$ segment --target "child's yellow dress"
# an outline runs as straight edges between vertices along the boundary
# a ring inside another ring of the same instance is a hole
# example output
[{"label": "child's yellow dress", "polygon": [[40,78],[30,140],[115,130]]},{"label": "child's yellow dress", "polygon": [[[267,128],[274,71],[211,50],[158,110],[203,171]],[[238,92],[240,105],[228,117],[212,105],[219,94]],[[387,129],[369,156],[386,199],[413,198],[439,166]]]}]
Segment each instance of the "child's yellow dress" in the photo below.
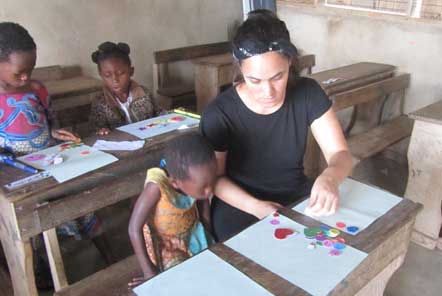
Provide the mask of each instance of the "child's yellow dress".
[{"label": "child's yellow dress", "polygon": [[149,256],[154,264],[162,271],[171,267],[200,252],[208,247],[208,238],[198,216],[198,211],[194,198],[183,194],[176,191],[169,182],[168,178],[165,171],[159,168],[153,168],[148,170],[145,184],[152,182],[158,185],[160,189],[161,195],[159,200],[152,215],[149,216],[143,229],[146,246]]}]

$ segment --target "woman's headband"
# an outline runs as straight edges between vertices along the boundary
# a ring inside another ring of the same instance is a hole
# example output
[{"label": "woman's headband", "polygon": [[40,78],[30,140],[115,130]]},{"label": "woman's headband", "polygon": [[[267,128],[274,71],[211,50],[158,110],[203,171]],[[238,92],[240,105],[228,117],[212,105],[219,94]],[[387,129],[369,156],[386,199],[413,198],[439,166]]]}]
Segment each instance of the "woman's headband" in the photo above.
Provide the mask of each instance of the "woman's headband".
[{"label": "woman's headband", "polygon": [[295,46],[291,42],[284,39],[281,39],[267,43],[257,40],[246,40],[240,45],[233,44],[233,56],[236,61],[241,61],[250,57],[272,51],[276,51],[286,55],[291,58],[297,55],[297,50]]}]

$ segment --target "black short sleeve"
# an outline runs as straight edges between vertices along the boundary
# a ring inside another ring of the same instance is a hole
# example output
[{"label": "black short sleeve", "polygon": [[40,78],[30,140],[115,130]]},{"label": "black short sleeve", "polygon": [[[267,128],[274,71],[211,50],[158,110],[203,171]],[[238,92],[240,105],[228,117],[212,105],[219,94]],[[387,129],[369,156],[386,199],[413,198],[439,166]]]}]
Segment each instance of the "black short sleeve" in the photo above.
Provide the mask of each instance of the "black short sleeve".
[{"label": "black short sleeve", "polygon": [[320,117],[329,110],[332,105],[332,102],[324,91],[319,84],[319,83],[312,79],[308,79],[308,93],[306,105],[307,109],[307,113],[308,123],[310,126],[314,121]]},{"label": "black short sleeve", "polygon": [[214,149],[215,151],[224,152],[229,150],[229,144],[231,139],[229,129],[226,121],[228,120],[219,104],[218,105],[216,100],[210,104],[203,113],[201,120],[200,125],[201,134],[207,139]]}]

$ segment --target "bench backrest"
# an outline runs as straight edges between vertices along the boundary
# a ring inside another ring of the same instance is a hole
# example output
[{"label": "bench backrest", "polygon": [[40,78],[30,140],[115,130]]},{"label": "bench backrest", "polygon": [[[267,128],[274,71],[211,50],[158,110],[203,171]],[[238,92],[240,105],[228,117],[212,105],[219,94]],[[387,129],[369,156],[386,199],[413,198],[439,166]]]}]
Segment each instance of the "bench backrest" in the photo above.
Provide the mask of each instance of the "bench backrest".
[{"label": "bench backrest", "polygon": [[193,59],[206,56],[222,54],[230,51],[230,42],[224,42],[207,44],[191,46],[172,49],[158,51],[154,52],[154,64],[162,64],[175,62]]}]

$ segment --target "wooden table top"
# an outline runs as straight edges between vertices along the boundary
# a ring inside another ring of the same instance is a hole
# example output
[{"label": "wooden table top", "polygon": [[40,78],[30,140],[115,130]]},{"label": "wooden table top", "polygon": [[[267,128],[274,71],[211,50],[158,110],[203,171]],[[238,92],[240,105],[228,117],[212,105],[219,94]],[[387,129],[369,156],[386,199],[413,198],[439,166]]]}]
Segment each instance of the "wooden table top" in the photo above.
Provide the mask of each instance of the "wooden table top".
[{"label": "wooden table top", "polygon": [[[346,240],[346,244],[369,254],[354,270],[352,270],[328,295],[354,295],[393,261],[400,256],[405,254],[409,244],[411,229],[415,218],[422,206],[404,198],[401,202],[358,234],[354,236],[343,232],[339,235]],[[278,295],[286,295],[305,296],[310,294],[304,290],[246,257],[222,243],[218,243],[209,247],[212,252],[273,294]],[[320,227],[320,222],[291,209],[294,205],[278,210],[284,216],[307,227]],[[333,266],[327,271],[332,272]]]},{"label": "wooden table top", "polygon": [[[143,148],[133,151],[106,151],[119,159],[119,160],[106,166],[80,176],[65,182],[59,184],[54,178],[48,178],[11,191],[7,190],[4,185],[30,175],[30,174],[19,169],[2,164],[0,164],[0,198],[4,197],[10,202],[16,202],[32,196],[34,198],[39,201],[46,201],[71,194],[74,194],[94,187],[102,182],[107,182],[118,179],[129,174],[139,171],[145,170],[149,167],[146,161],[152,161],[147,156],[164,148],[164,144],[170,139],[180,134],[195,130],[195,128],[184,130],[178,130],[151,138],[147,139]],[[83,142],[87,145],[92,146],[97,139],[112,141],[123,141],[140,140],[136,137],[121,131],[115,130],[105,136],[92,136],[84,139]]]},{"label": "wooden table top", "polygon": [[416,120],[419,120],[436,124],[442,125],[442,100],[439,101],[434,103],[420,109],[409,114],[409,117]]},{"label": "wooden table top", "polygon": [[[350,89],[356,87],[393,76],[396,69],[396,67],[392,65],[383,64],[368,62],[362,62],[315,73],[309,76],[318,82],[329,95],[339,92],[345,91]],[[336,81],[328,83],[326,82],[331,79],[337,79]]]}]

